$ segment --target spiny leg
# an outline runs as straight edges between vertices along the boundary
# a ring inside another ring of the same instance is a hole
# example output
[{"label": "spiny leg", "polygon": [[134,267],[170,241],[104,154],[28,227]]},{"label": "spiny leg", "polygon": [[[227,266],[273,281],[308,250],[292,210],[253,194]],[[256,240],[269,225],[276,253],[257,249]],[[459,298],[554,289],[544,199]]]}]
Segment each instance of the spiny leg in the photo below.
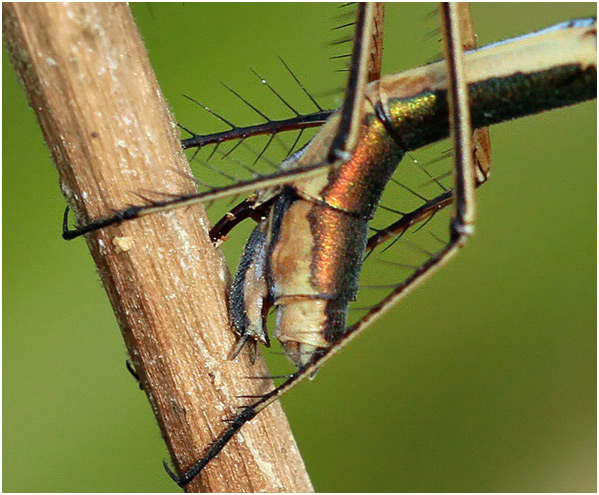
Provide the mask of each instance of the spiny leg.
[{"label": "spiny leg", "polygon": [[[260,78],[263,83],[277,96],[280,101],[295,113],[295,117],[279,120],[274,120],[266,117],[266,122],[259,124],[247,126],[238,126],[203,104],[188,96],[182,95],[199,106],[230,127],[230,130],[204,135],[200,135],[179,124],[180,128],[193,136],[181,141],[182,149],[199,148],[211,144],[219,144],[223,142],[262,135],[273,135],[278,133],[309,128],[322,125],[334,112],[334,110],[324,110],[304,86],[296,75],[285,61],[279,57],[281,62],[302,91],[316,107],[318,111],[307,114],[302,114],[297,111],[276,91],[264,79]],[[255,74],[256,72],[250,69]]]},{"label": "spiny leg", "polygon": [[245,181],[233,185],[202,192],[181,196],[175,199],[154,202],[147,205],[131,206],[114,214],[113,216],[97,219],[74,229],[63,228],[63,239],[70,240],[106,227],[154,213],[163,212],[200,203],[204,203],[219,199],[253,192],[257,189],[264,189],[291,183],[300,179],[304,179],[325,173],[331,166],[329,162],[325,161],[320,163],[305,166],[299,169],[278,172],[269,176]]}]

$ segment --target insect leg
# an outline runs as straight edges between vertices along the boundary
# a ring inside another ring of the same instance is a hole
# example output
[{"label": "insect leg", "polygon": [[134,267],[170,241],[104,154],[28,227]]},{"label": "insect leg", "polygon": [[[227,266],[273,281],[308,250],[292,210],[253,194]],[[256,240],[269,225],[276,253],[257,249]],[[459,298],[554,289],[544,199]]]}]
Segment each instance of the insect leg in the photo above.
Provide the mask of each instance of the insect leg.
[{"label": "insect leg", "polygon": [[240,182],[240,183],[199,193],[184,195],[174,199],[158,201],[145,205],[131,206],[116,213],[112,216],[93,220],[87,224],[73,229],[63,228],[63,239],[70,240],[106,227],[154,213],[163,212],[200,203],[204,203],[218,199],[253,192],[257,189],[264,189],[290,183],[297,180],[311,177],[326,173],[330,166],[329,162],[322,162],[311,165],[307,165],[299,169],[281,171],[268,176]]},{"label": "insect leg", "polygon": [[262,135],[271,135],[278,133],[289,131],[298,130],[321,126],[334,112],[334,110],[320,110],[316,112],[308,114],[300,114],[288,119],[276,120],[268,120],[267,122],[249,126],[238,127],[214,112],[211,109],[191,98],[186,97],[232,127],[229,130],[211,134],[201,135],[195,133],[186,127],[180,126],[183,130],[193,135],[189,138],[183,139],[181,143],[183,149],[200,148],[207,145],[220,143],[232,140],[243,139],[250,137]]},{"label": "insect leg", "polygon": [[256,200],[251,198],[243,201],[236,206],[229,212],[222,217],[213,227],[210,231],[210,237],[213,243],[225,239],[227,235],[234,227],[247,218],[251,218],[259,222],[267,216],[274,199],[273,198],[255,207]]},{"label": "insect leg", "polygon": [[441,2],[440,7],[443,32],[445,57],[448,65],[448,90],[450,114],[449,119],[455,164],[455,187],[456,211],[451,227],[451,239],[449,245],[444,249],[447,253],[444,258],[461,246],[473,230],[472,226],[474,219],[474,172],[472,163],[472,135],[468,97],[468,88],[464,73],[463,56],[457,3],[451,3]]},{"label": "insect leg", "polygon": [[339,159],[346,161],[358,138],[364,106],[364,88],[370,78],[380,74],[380,58],[382,54],[382,46],[379,39],[379,50],[371,49],[375,44],[375,22],[380,20],[381,24],[376,26],[382,39],[382,28],[383,8],[380,4],[366,3],[357,5],[356,32],[350,62],[348,82],[341,111],[341,120],[334,139],[329,150],[328,159],[332,163]]}]

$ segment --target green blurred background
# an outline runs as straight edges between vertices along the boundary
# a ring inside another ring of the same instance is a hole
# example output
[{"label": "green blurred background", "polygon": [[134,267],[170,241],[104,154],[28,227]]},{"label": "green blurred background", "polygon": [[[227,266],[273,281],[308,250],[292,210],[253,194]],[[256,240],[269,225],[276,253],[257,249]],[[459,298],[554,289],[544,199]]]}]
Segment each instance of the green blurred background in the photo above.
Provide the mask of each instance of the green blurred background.
[{"label": "green blurred background", "polygon": [[[322,370],[315,381],[304,385],[282,400],[317,491],[381,492],[390,491],[596,491],[596,106],[593,102],[493,128],[493,179],[479,192],[477,233],[457,258]],[[4,291],[3,338],[3,491],[172,491],[174,487],[159,463],[167,454],[144,394],[125,370],[126,349],[84,241],[65,243],[60,238],[61,218],[65,203],[41,133],[4,52],[3,61],[3,283]],[[179,120],[201,133],[221,129],[218,122],[179,96],[186,93],[244,124],[257,120],[217,83],[226,81],[263,109],[272,100],[247,69],[251,65],[284,93],[296,91],[275,56],[282,55],[317,96],[343,84],[326,48],[338,10],[330,4],[132,4],[164,93]],[[394,4],[387,9],[385,73],[424,63],[440,51],[428,5]],[[480,44],[505,38],[574,17],[594,14],[595,4],[510,4],[475,4],[474,17]],[[244,241],[233,234],[232,244]]]}]

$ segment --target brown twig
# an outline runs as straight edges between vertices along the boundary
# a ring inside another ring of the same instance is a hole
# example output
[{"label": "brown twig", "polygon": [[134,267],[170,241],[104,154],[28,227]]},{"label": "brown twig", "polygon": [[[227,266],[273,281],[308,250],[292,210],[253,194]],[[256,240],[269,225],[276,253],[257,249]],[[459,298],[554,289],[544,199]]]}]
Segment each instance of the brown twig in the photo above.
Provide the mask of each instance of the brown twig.
[{"label": "brown twig", "polygon": [[[36,113],[59,174],[64,193],[81,222],[110,214],[112,210],[143,201],[134,192],[145,195],[160,192],[179,195],[195,189],[186,161],[179,147],[177,133],[126,4],[101,4],[3,3],[3,30],[11,58]],[[222,421],[232,416],[242,400],[235,396],[263,393],[273,385],[267,381],[243,379],[247,376],[268,374],[262,361],[252,367],[245,352],[234,363],[225,360],[234,340],[228,325],[225,295],[227,272],[220,252],[211,245],[206,234],[208,224],[201,205],[179,211],[153,215],[89,235],[87,240],[143,386],[149,398],[171,454],[180,472],[199,458],[209,442],[226,426]],[[238,492],[259,491],[307,492],[313,490],[282,411],[278,403],[252,421],[189,487],[188,491]]]}]

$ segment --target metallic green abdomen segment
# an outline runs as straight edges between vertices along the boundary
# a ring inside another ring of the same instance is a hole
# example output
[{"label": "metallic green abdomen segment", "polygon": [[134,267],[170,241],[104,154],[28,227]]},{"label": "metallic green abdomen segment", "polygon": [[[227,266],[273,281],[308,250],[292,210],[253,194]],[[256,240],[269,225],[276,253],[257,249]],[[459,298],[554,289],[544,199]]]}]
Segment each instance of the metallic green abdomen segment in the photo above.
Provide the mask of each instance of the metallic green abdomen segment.
[{"label": "metallic green abdomen segment", "polygon": [[402,158],[404,153],[387,131],[383,123],[374,114],[370,114],[365,117],[358,141],[350,159],[330,174],[328,185],[321,191],[321,198],[328,204],[334,207],[367,219],[373,216],[383,191]]},{"label": "metallic green abdomen segment", "polygon": [[374,214],[384,189],[402,158],[403,154],[392,137],[387,133],[382,122],[373,115],[369,115],[366,120],[356,147],[350,159],[329,175],[329,182],[320,195],[325,204],[313,204],[309,217],[314,244],[311,269],[312,273],[312,284],[322,292],[328,294],[337,294],[348,301],[356,297],[360,272],[368,235],[368,223]]},{"label": "metallic green abdomen segment", "polygon": [[[585,69],[578,65],[569,65],[529,74],[517,73],[503,78],[492,78],[469,85],[469,93],[472,123],[473,128],[483,127],[552,109],[565,106],[596,98],[596,67],[589,67]],[[424,92],[409,99],[390,99],[388,112],[396,135],[407,152],[448,137],[449,133],[447,91],[439,91]]]}]

